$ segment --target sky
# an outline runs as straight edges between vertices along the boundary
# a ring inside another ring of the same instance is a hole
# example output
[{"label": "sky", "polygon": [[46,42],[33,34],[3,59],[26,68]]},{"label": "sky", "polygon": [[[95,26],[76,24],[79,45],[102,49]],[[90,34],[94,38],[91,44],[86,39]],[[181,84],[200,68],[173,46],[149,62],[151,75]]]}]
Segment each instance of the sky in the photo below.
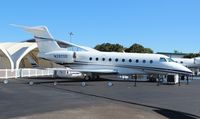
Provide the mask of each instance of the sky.
[{"label": "sky", "polygon": [[108,42],[111,43],[118,43],[126,47],[128,47],[135,43],[138,43],[144,46],[152,49],[156,52],[174,52],[174,50],[187,53],[195,53],[200,52],[200,0],[2,0],[0,3],[0,42],[18,42],[33,38],[31,34],[25,32],[20,29],[11,26],[8,24],[17,24],[31,26],[46,25],[54,38],[66,41],[70,41],[69,32],[74,32],[71,41],[77,44],[92,47],[97,46],[95,45]]}]

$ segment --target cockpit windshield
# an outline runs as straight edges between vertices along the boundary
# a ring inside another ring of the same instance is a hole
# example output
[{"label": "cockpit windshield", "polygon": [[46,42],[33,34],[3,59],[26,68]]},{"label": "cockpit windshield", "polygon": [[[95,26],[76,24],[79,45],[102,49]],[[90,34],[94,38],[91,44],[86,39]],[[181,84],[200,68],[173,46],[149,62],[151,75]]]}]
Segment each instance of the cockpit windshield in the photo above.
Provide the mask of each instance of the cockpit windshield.
[{"label": "cockpit windshield", "polygon": [[167,61],[170,62],[175,62],[173,59],[169,58],[167,58]]},{"label": "cockpit windshield", "polygon": [[162,62],[175,62],[173,59],[169,58],[167,58],[161,57],[159,61]]},{"label": "cockpit windshield", "polygon": [[166,58],[162,57],[161,57],[159,61],[162,62],[167,62]]}]

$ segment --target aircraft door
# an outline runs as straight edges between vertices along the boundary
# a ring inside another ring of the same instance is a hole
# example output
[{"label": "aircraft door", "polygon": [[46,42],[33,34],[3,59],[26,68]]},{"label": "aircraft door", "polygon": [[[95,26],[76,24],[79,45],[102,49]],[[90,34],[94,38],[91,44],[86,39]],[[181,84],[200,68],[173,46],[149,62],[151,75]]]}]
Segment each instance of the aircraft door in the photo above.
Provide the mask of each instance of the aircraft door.
[{"label": "aircraft door", "polygon": [[77,57],[76,52],[73,52],[73,60],[75,61]]}]

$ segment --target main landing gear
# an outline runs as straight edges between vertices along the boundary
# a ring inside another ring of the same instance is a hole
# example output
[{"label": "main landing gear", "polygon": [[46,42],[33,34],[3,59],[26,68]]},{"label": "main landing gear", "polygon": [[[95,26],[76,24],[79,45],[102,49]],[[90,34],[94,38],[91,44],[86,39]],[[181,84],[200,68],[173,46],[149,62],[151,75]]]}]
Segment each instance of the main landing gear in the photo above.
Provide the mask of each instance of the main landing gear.
[{"label": "main landing gear", "polygon": [[92,73],[90,74],[85,74],[84,77],[85,80],[96,80],[100,79],[100,76],[96,74]]},{"label": "main landing gear", "polygon": [[186,84],[189,85],[189,75],[179,75],[179,81],[178,80],[179,84],[179,87],[181,85],[181,81],[180,80],[186,80]]}]

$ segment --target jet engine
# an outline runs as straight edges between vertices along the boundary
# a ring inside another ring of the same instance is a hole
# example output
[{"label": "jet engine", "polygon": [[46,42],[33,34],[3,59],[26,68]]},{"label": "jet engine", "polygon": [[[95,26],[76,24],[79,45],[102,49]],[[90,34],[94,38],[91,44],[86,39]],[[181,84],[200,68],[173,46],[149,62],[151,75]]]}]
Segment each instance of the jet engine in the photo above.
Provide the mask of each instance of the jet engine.
[{"label": "jet engine", "polygon": [[73,63],[76,58],[76,52],[66,51],[68,52],[55,52],[47,53],[42,57],[46,59],[51,59],[51,60],[56,62],[59,63],[63,64],[64,63]]}]

